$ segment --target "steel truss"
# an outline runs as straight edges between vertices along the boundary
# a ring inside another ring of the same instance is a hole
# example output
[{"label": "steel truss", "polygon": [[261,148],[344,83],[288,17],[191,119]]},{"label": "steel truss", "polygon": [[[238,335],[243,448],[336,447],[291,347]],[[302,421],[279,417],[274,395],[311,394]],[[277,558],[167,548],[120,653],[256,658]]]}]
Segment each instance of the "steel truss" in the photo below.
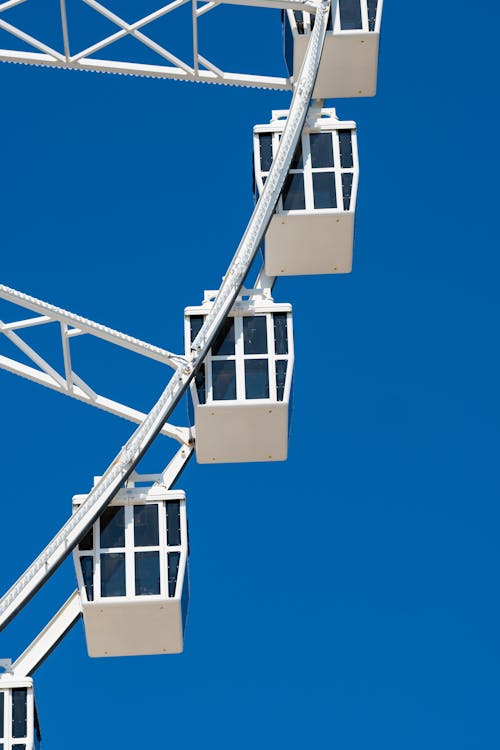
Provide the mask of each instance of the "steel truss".
[{"label": "steel truss", "polygon": [[[72,29],[68,16],[65,0],[60,0],[60,12],[61,48],[56,49],[3,19],[1,14],[16,6],[23,4],[27,0],[8,0],[0,3],[0,29],[8,33],[14,42],[18,40],[32,47],[34,51],[27,52],[16,49],[0,49],[0,61],[61,68],[66,69],[174,79],[231,85],[277,89],[292,89],[291,81],[287,78],[223,71],[199,52],[198,20],[204,15],[225,4],[282,9],[294,9],[315,13],[320,4],[318,0],[218,0],[214,2],[204,2],[200,0],[174,0],[132,23],[126,21],[96,0],[81,0],[99,15],[116,25],[118,30],[88,47],[79,50],[71,49],[70,40]],[[185,5],[192,5],[192,59],[188,62],[180,58],[148,36],[143,31],[147,26]],[[133,38],[158,58],[158,64],[143,64],[126,60],[116,60],[112,61],[94,58],[95,54],[128,36]]]},{"label": "steel truss", "polygon": [[[13,289],[0,284],[0,298],[40,314],[38,316],[7,323],[0,320],[0,332],[39,367],[34,368],[12,358],[0,355],[0,367],[10,372],[138,424],[142,422],[146,415],[140,411],[98,394],[80,377],[73,371],[71,355],[71,342],[74,338],[87,334],[104,340],[120,347],[175,368],[186,361],[183,357],[72,313]],[[21,338],[17,331],[28,328],[45,326],[55,324],[56,332],[60,337],[65,373],[61,374],[38,353]],[[183,444],[189,444],[191,440],[191,429],[165,424],[160,433],[175,439]]]},{"label": "steel truss", "polygon": [[[317,7],[316,23],[310,37],[303,65],[295,87],[286,125],[266,183],[218,292],[212,308],[192,345],[191,357],[187,359],[175,355],[5,287],[0,287],[2,297],[42,314],[37,318],[4,325],[2,332],[10,337],[20,328],[56,321],[66,328],[63,337],[63,351],[72,331],[90,333],[122,346],[163,361],[176,371],[156,404],[143,420],[81,505],[24,573],[0,600],[0,629],[4,628],[48,579],[79,542],[125,482],[134,480],[135,468],[153,441],[162,431],[167,420],[202,364],[214,338],[223,324],[240,291],[265,234],[284,184],[307,114],[324,44],[330,5],[335,19],[339,0],[319,0]],[[59,612],[14,665],[16,673],[33,672],[79,617],[79,606],[73,594]],[[163,486],[169,489],[182,471],[193,452],[193,445],[182,445],[159,479]],[[80,387],[71,368],[68,348],[65,358],[65,381],[67,391]],[[259,289],[272,287],[275,280],[261,273],[255,286]],[[260,4],[273,7],[304,7],[304,3],[273,2],[265,0]],[[0,5],[0,11],[15,4],[16,0]],[[37,362],[43,372],[57,381],[54,375],[43,370],[42,363]]]}]

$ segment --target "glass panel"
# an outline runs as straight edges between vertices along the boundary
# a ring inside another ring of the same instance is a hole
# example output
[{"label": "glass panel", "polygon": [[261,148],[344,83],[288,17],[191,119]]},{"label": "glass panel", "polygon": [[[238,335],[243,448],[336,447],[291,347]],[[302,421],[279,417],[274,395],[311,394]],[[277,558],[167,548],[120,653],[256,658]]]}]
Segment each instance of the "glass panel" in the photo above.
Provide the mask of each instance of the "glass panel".
[{"label": "glass panel", "polygon": [[368,0],[368,13],[369,31],[374,31],[375,29],[377,10],[378,0]]},{"label": "glass panel", "polygon": [[175,592],[178,573],[180,558],[180,552],[172,552],[168,554],[168,597],[175,597]]},{"label": "glass panel", "polygon": [[259,136],[260,155],[261,169],[262,172],[267,172],[270,170],[273,158],[272,147],[272,135],[268,134],[264,134]]},{"label": "glass panel", "polygon": [[243,317],[244,354],[265,354],[268,352],[267,335],[267,318],[264,314],[259,316],[247,316]]},{"label": "glass panel", "polygon": [[316,209],[337,208],[335,182],[335,176],[333,172],[323,172],[321,173],[313,173],[313,183],[314,205]]},{"label": "glass panel", "polygon": [[342,182],[343,200],[343,204],[344,210],[349,210],[350,207],[353,178],[353,173],[342,173]]},{"label": "glass panel", "polygon": [[290,169],[294,170],[297,169],[303,169],[303,165],[302,144],[301,140],[300,138],[293,156],[291,164]]},{"label": "glass panel", "polygon": [[283,190],[283,206],[284,210],[301,210],[305,209],[304,181],[302,173],[287,174]]},{"label": "glass panel", "polygon": [[329,31],[333,31],[333,26],[332,9],[330,5],[330,9],[327,24],[327,30]]},{"label": "glass panel", "polygon": [[288,343],[287,320],[287,313],[275,313],[273,317],[274,319],[275,352],[277,354],[288,354]]},{"label": "glass panel", "polygon": [[227,318],[216,337],[212,346],[212,356],[227,355],[233,355],[235,351],[234,318]]},{"label": "glass panel", "polygon": [[100,544],[101,548],[125,547],[125,510],[122,505],[121,507],[114,507],[106,508],[100,518]]},{"label": "glass panel", "polygon": [[304,34],[304,30],[303,13],[302,11],[297,11],[293,11],[297,27],[297,28],[299,34]]},{"label": "glass panel", "polygon": [[93,544],[93,526],[87,533],[80,543],[78,547],[80,550],[85,551],[92,550],[94,545]]},{"label": "glass panel", "polygon": [[167,545],[172,546],[177,546],[181,544],[180,523],[180,502],[172,502],[166,504],[167,520]]},{"label": "glass panel", "polygon": [[94,569],[93,556],[80,556],[80,562],[83,579],[86,593],[88,601],[94,601],[94,590],[93,581]]},{"label": "glass panel", "polygon": [[160,576],[159,553],[154,551],[146,552],[135,552],[135,591],[136,595],[155,595],[160,594]]},{"label": "glass panel", "polygon": [[269,398],[268,359],[259,359],[257,360],[245,360],[245,377],[246,399],[252,399]]},{"label": "glass panel", "polygon": [[334,165],[332,134],[332,132],[326,133],[310,133],[311,162],[312,168],[332,168]]},{"label": "glass panel", "polygon": [[353,167],[352,138],[351,134],[351,130],[341,130],[338,132],[339,138],[340,149],[341,159],[341,168],[349,168]]},{"label": "glass panel", "polygon": [[134,544],[136,547],[143,546],[158,546],[159,540],[158,506],[154,504],[146,505],[134,505],[133,509],[134,515]]},{"label": "glass panel", "polygon": [[125,573],[125,553],[108,553],[100,555],[101,567],[101,597],[126,596]]},{"label": "glass panel", "polygon": [[17,738],[23,738],[27,736],[27,689],[25,688],[12,689],[12,737]]},{"label": "glass panel", "polygon": [[198,371],[195,377],[195,384],[198,396],[199,403],[203,405],[206,401],[206,382],[205,365],[202,365]]},{"label": "glass panel", "polygon": [[232,400],[236,399],[236,386],[235,361],[212,361],[212,372],[213,400]]},{"label": "glass panel", "polygon": [[23,742],[22,744],[16,744],[12,745],[12,750],[26,750],[26,746]]},{"label": "glass panel", "polygon": [[287,366],[288,363],[287,360],[276,360],[276,375],[277,397],[277,401],[283,401],[286,378]]},{"label": "glass panel", "polygon": [[203,324],[204,320],[204,316],[197,315],[190,318],[191,342],[193,342],[200,330]]},{"label": "glass panel", "polygon": [[361,5],[361,0],[339,0],[340,20],[342,30],[353,30],[362,28]]},{"label": "glass panel", "polygon": [[5,693],[2,691],[0,691],[0,738],[4,738],[4,721],[5,701]]}]

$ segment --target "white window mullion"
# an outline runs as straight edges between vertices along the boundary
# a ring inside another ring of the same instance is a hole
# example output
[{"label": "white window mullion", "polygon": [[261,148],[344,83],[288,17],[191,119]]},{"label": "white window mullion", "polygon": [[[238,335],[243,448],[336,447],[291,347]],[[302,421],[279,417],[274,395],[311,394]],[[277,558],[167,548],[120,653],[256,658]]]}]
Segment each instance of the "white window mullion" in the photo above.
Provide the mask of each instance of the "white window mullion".
[{"label": "white window mullion", "polygon": [[160,593],[163,597],[167,596],[167,585],[168,581],[167,570],[167,562],[168,560],[166,551],[167,549],[167,511],[166,513],[167,506],[166,501],[158,504],[159,539],[160,584]]},{"label": "white window mullion", "polygon": [[341,162],[340,147],[338,131],[336,130],[332,132],[333,140],[334,167],[337,210],[343,211],[342,179],[341,178]]},{"label": "white window mullion", "polygon": [[312,174],[311,152],[310,145],[310,132],[308,132],[303,134],[302,139],[302,154],[303,162],[304,182],[305,204],[305,210],[310,211],[314,210],[314,196]]},{"label": "white window mullion", "polygon": [[126,582],[126,597],[135,597],[135,560],[134,537],[134,529],[133,525],[134,521],[133,505],[125,505],[125,560]]},{"label": "white window mullion", "polygon": [[268,345],[268,366],[269,388],[269,398],[274,401],[277,401],[276,374],[275,361],[275,349],[274,326],[274,318],[273,314],[267,314],[266,316]]},{"label": "white window mullion", "polygon": [[360,0],[361,4],[362,31],[367,32],[369,31],[368,13],[367,0]]},{"label": "white window mullion", "polygon": [[235,356],[236,384],[236,399],[242,402],[245,398],[245,372],[244,355],[243,332],[243,316],[235,316],[234,319],[235,343]]}]

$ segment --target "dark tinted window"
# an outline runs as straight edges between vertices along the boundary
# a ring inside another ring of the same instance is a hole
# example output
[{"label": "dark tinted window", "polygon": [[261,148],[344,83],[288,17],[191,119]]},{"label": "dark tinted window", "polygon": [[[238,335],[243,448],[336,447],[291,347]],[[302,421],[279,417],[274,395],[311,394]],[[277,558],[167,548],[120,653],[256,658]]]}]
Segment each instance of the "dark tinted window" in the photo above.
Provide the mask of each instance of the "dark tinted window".
[{"label": "dark tinted window", "polygon": [[123,506],[121,507],[114,507],[106,508],[100,518],[100,544],[101,548],[125,547],[125,511]]},{"label": "dark tinted window", "polygon": [[34,720],[35,742],[35,747],[38,748],[41,740],[41,735],[39,722],[38,713],[35,706],[34,716]]},{"label": "dark tinted window", "polygon": [[376,16],[377,10],[378,0],[368,0],[368,11],[369,31],[375,31]]},{"label": "dark tinted window", "polygon": [[83,551],[89,550],[93,550],[93,526],[87,533],[80,543],[78,548]]},{"label": "dark tinted window", "polygon": [[350,130],[339,130],[339,139],[341,159],[341,167],[345,168],[349,168],[353,167],[352,138]]},{"label": "dark tinted window", "polygon": [[275,351],[276,354],[288,354],[288,343],[287,320],[287,313],[275,313],[273,317],[274,321]]},{"label": "dark tinted window", "polygon": [[83,580],[88,601],[93,601],[94,597],[94,592],[93,579],[94,571],[93,556],[83,556],[80,558],[80,562]]},{"label": "dark tinted window", "polygon": [[153,595],[160,594],[160,578],[159,553],[154,551],[146,552],[135,552],[135,591],[136,595]]},{"label": "dark tinted window", "polygon": [[246,398],[251,399],[269,398],[268,359],[259,359],[257,360],[245,360],[245,376]]},{"label": "dark tinted window", "polygon": [[12,750],[26,750],[26,746],[23,742],[22,744],[16,744],[12,745]]},{"label": "dark tinted window", "polygon": [[158,506],[155,504],[149,504],[147,505],[137,505],[133,507],[134,515],[134,545],[138,547],[141,546],[155,546],[159,544]]},{"label": "dark tinted window", "polygon": [[175,592],[178,572],[180,559],[180,552],[169,552],[168,555],[168,597],[175,597]]},{"label": "dark tinted window", "polygon": [[268,352],[267,335],[267,321],[266,316],[244,316],[243,321],[244,354],[265,354]]},{"label": "dark tinted window", "polygon": [[109,553],[107,554],[101,554],[100,560],[101,566],[101,595],[104,597],[125,596],[126,592],[125,577],[125,553]]},{"label": "dark tinted window", "polygon": [[311,133],[310,136],[311,162],[312,168],[331,168],[334,164],[333,150],[332,133]]},{"label": "dark tinted window", "polygon": [[276,363],[276,375],[277,397],[277,401],[283,401],[285,384],[286,379],[287,365],[287,360],[277,360]]},{"label": "dark tinted window", "polygon": [[15,738],[24,738],[27,734],[27,688],[12,689],[12,736]]},{"label": "dark tinted window", "polygon": [[5,695],[3,691],[0,691],[0,738],[4,738],[4,722],[5,702]]},{"label": "dark tinted window", "polygon": [[333,172],[323,172],[319,173],[313,173],[313,182],[314,206],[316,209],[335,208],[337,207],[335,186],[335,176]]},{"label": "dark tinted window", "polygon": [[236,386],[235,365],[235,361],[212,361],[212,374],[213,400],[231,400],[236,399]]},{"label": "dark tinted window", "polygon": [[303,13],[302,11],[297,11],[293,11],[297,27],[297,28],[299,34],[304,34],[304,30]]},{"label": "dark tinted window", "polygon": [[301,139],[299,139],[295,152],[293,156],[290,169],[303,169],[303,165],[302,144]]},{"label": "dark tinted window", "polygon": [[204,316],[193,316],[190,318],[191,342],[193,342],[200,330],[203,324],[204,320]]},{"label": "dark tinted window", "polygon": [[360,0],[339,0],[340,19],[341,29],[344,30],[353,30],[362,28],[361,5]]},{"label": "dark tinted window", "polygon": [[273,157],[272,150],[272,135],[268,134],[263,134],[259,136],[260,153],[261,171],[266,172],[270,170],[272,162]]},{"label": "dark tinted window", "polygon": [[343,200],[343,204],[344,210],[349,210],[351,197],[353,177],[353,173],[342,173],[342,182]]},{"label": "dark tinted window", "polygon": [[195,377],[195,382],[198,398],[200,404],[204,404],[206,401],[206,382],[205,365],[202,365],[198,371]]},{"label": "dark tinted window", "polygon": [[292,174],[288,174],[285,180],[283,191],[283,206],[284,210],[301,210],[305,209],[304,181],[302,173],[296,173]]},{"label": "dark tinted window", "polygon": [[167,515],[167,544],[170,546],[177,546],[181,544],[180,523],[180,503],[176,502],[167,503],[166,507]]},{"label": "dark tinted window", "polygon": [[227,355],[233,355],[235,352],[235,343],[234,322],[234,318],[227,318],[216,337],[212,346],[212,356]]}]

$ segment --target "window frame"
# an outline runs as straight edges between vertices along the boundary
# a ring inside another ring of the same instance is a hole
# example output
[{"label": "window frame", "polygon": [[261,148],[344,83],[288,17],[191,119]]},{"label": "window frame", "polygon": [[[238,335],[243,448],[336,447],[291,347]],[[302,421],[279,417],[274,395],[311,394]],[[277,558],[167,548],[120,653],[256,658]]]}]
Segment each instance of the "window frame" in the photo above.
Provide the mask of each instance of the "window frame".
[{"label": "window frame", "polygon": [[[125,520],[125,545],[121,547],[100,547],[100,518],[93,524],[93,546],[91,550],[80,550],[78,546],[75,551],[78,576],[81,583],[81,591],[87,604],[133,601],[144,602],[178,598],[181,592],[179,586],[183,581],[182,570],[186,571],[187,559],[186,541],[187,535],[187,523],[183,509],[185,502],[180,497],[167,500],[156,497],[138,502],[138,498],[133,498],[129,501],[116,500],[110,504],[109,508],[117,507],[124,508]],[[159,594],[136,594],[135,589],[136,559],[134,555],[138,552],[157,552],[159,561],[160,589]],[[101,555],[119,553],[125,554],[125,594],[118,596],[102,596],[101,577]],[[158,514],[158,545],[134,545],[134,507],[155,504]],[[169,545],[167,534],[167,505],[171,503],[178,503],[180,518],[180,545]],[[168,595],[168,556],[169,552],[180,552],[180,560],[174,597]],[[93,557],[93,600],[88,599],[81,566],[81,557]]]},{"label": "window frame", "polygon": [[[351,127],[343,127],[344,123],[336,121],[337,128],[327,127],[325,119],[325,126],[305,128],[301,134],[302,160],[302,168],[289,168],[288,174],[302,174],[304,185],[305,209],[284,209],[283,190],[280,195],[276,208],[276,214],[289,215],[348,213],[354,213],[355,209],[357,188],[358,163],[356,129]],[[314,192],[313,175],[321,173],[334,174],[336,207],[316,208],[314,204]],[[330,134],[332,139],[333,165],[329,167],[312,167],[310,136],[317,134]],[[272,143],[273,161],[276,156],[282,133],[281,129],[270,132],[256,132],[256,160],[258,167],[258,172],[256,181],[260,192],[270,171],[262,171],[260,153],[260,136],[265,135],[272,135]],[[350,130],[353,159],[353,167],[343,167],[341,163],[340,140],[339,131]],[[353,175],[349,208],[344,210],[342,175],[348,173]]]},{"label": "window frame", "polygon": [[[30,750],[34,745],[34,719],[35,707],[33,689],[30,684],[19,684],[15,685],[8,685],[0,686],[0,691],[4,696],[4,722],[0,736],[0,744],[4,746],[6,750],[14,745],[23,745],[26,750]],[[21,737],[13,737],[13,690],[26,690],[26,734]]]},{"label": "window frame", "polygon": [[[277,391],[276,362],[280,360],[287,360],[287,380],[289,376],[290,361],[292,357],[290,342],[293,335],[291,324],[291,313],[283,311],[287,318],[287,326],[288,354],[276,354],[274,324],[274,313],[255,310],[250,310],[229,316],[234,319],[235,343],[235,353],[230,355],[213,355],[211,350],[207,353],[204,364],[205,370],[206,404],[214,405],[243,403],[278,402]],[[236,399],[213,399],[213,388],[212,363],[218,361],[234,361],[236,378]],[[267,364],[269,391],[269,396],[258,398],[246,398],[245,361],[267,359]],[[244,350],[243,319],[252,317],[265,317],[266,321],[267,347],[267,353],[253,354],[246,354]],[[286,387],[283,400],[285,402]],[[190,326],[190,318],[187,325]]]}]

